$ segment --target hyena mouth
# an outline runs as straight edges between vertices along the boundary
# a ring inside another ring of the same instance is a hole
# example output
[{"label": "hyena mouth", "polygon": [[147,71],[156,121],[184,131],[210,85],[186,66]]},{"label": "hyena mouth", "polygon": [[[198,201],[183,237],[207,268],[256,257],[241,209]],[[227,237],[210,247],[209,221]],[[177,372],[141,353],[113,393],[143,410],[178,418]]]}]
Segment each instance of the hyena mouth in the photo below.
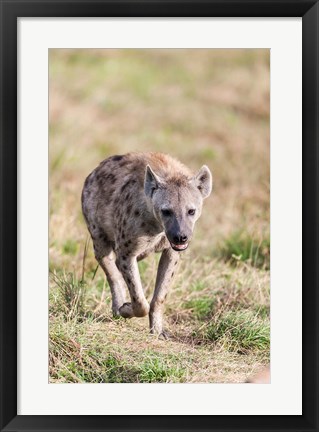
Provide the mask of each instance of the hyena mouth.
[{"label": "hyena mouth", "polygon": [[188,243],[182,244],[176,244],[170,243],[172,248],[176,251],[182,251],[187,249],[188,245]]}]

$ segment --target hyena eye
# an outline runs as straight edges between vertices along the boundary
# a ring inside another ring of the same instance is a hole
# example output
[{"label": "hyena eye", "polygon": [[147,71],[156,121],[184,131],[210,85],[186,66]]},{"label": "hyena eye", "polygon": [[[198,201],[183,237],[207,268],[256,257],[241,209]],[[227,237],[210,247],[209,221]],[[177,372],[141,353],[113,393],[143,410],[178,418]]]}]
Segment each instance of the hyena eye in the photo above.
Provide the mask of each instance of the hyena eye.
[{"label": "hyena eye", "polygon": [[167,217],[171,215],[172,214],[171,210],[167,209],[162,209],[161,211],[163,216]]},{"label": "hyena eye", "polygon": [[191,209],[189,210],[188,211],[189,216],[190,215],[194,215],[195,213],[195,209]]}]

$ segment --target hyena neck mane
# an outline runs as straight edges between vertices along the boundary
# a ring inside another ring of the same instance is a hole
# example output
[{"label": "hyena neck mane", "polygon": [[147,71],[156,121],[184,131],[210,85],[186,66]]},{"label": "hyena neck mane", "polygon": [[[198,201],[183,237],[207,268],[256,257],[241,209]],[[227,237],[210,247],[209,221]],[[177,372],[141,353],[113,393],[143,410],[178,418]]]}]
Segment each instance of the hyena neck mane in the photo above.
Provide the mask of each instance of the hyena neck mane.
[{"label": "hyena neck mane", "polygon": [[176,184],[176,186],[186,185],[188,181],[192,178],[193,174],[190,169],[177,160],[168,155],[160,153],[148,153],[140,155],[144,159],[144,163],[145,169],[148,164],[158,177],[166,181],[167,183]]}]

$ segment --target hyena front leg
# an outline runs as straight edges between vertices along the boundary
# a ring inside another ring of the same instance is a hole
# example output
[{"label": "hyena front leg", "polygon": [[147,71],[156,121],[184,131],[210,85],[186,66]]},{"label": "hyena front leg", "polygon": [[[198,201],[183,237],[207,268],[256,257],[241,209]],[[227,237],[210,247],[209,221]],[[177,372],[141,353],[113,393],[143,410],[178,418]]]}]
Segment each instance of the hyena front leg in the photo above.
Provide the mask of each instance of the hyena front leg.
[{"label": "hyena front leg", "polygon": [[119,308],[126,302],[126,285],[124,280],[115,263],[115,255],[113,251],[113,244],[107,238],[104,232],[93,225],[94,229],[90,226],[89,228],[93,241],[95,257],[105,274],[111,291],[112,299],[112,311],[114,316],[120,316]]},{"label": "hyena front leg", "polygon": [[131,299],[131,303],[124,303],[120,310],[121,316],[125,318],[129,318],[133,316],[137,317],[141,317],[146,316],[149,312],[149,305],[145,297],[143,290],[138,268],[137,261],[137,257],[127,255],[119,250],[117,253],[118,257],[116,261],[117,266],[123,276],[129,291]]},{"label": "hyena front leg", "polygon": [[120,308],[126,301],[126,285],[124,280],[115,263],[115,256],[112,250],[109,254],[101,258],[97,258],[98,262],[105,273],[109,284],[112,296],[112,311],[114,316],[120,316]]},{"label": "hyena front leg", "polygon": [[179,260],[179,252],[174,251],[171,247],[163,250],[160,260],[157,275],[155,289],[153,297],[151,302],[150,309],[149,317],[150,321],[150,330],[152,334],[156,334],[167,338],[167,336],[163,328],[163,304],[168,292],[169,287]]}]

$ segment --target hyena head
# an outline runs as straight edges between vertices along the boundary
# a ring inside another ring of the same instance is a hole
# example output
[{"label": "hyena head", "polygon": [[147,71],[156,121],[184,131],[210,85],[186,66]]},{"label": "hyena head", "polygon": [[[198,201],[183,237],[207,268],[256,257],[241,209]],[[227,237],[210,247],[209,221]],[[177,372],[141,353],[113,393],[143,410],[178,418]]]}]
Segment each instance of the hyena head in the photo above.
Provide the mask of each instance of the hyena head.
[{"label": "hyena head", "polygon": [[192,236],[195,223],[201,214],[203,199],[207,198],[210,194],[212,189],[212,176],[208,167],[204,165],[193,178],[189,179],[185,177],[176,177],[166,181],[153,172],[150,166],[147,166],[146,170],[144,188],[146,196],[151,200],[153,212],[155,217],[161,225],[173,249],[177,251],[181,251],[186,249]]}]

